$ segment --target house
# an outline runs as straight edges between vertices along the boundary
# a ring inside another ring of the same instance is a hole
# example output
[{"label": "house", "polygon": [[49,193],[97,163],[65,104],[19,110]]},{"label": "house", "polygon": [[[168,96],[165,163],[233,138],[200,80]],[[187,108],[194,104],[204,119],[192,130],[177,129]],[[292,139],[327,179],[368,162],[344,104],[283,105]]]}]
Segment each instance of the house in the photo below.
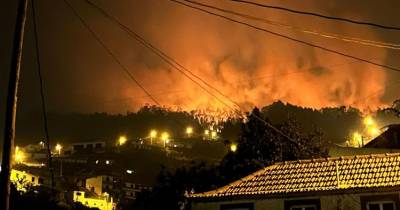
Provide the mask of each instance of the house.
[{"label": "house", "polygon": [[91,208],[97,208],[100,210],[115,210],[116,206],[114,202],[112,197],[105,193],[106,194],[99,195],[87,193],[83,191],[74,191],[73,194],[73,201],[81,203],[81,204]]},{"label": "house", "polygon": [[19,191],[26,192],[28,187],[33,187],[38,186],[43,184],[44,180],[43,178],[36,175],[34,175],[25,171],[15,170],[17,169],[12,169],[11,172],[10,178],[11,182],[15,185],[17,190]]},{"label": "house", "polygon": [[400,149],[400,124],[394,124],[387,126],[387,129],[381,134],[367,143],[364,147],[365,148],[379,148],[396,149]]},{"label": "house", "polygon": [[139,184],[132,182],[126,181],[128,182],[124,182],[124,184],[122,188],[122,190],[124,194],[124,198],[127,199],[135,200],[138,193],[145,191],[151,191],[152,189],[151,187],[140,184]]},{"label": "house", "polygon": [[106,143],[103,141],[92,141],[88,142],[77,142],[72,144],[72,152],[73,154],[78,153],[104,153],[106,148]]},{"label": "house", "polygon": [[391,210],[400,209],[400,152],[390,154],[366,155],[316,159],[285,162],[275,164],[260,170],[250,175],[218,189],[207,192],[189,194],[188,196],[192,203],[192,210],[309,210]]},{"label": "house", "polygon": [[98,195],[101,195],[106,192],[106,193],[110,193],[113,191],[114,187],[114,181],[115,181],[113,176],[103,175],[100,176],[92,177],[86,179],[85,182],[85,187],[86,189],[95,193]]},{"label": "house", "polygon": [[150,186],[139,181],[135,176],[128,174],[118,177],[114,176],[104,175],[93,177],[86,178],[84,183],[84,187],[89,191],[98,195],[103,195],[101,194],[107,193],[113,195],[122,195],[122,198],[132,200],[136,199],[137,194],[143,191],[151,191],[152,189]]}]

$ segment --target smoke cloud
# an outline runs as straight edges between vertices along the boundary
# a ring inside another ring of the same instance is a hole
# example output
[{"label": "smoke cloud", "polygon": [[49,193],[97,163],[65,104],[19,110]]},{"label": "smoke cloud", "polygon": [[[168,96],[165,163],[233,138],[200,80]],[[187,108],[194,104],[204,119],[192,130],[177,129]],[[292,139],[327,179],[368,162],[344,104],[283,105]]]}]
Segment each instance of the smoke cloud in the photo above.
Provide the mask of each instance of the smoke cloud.
[{"label": "smoke cloud", "polygon": [[[255,106],[263,106],[278,100],[302,106],[317,108],[332,106],[353,106],[366,111],[389,105],[399,95],[391,83],[399,79],[398,74],[389,72],[383,69],[306,46],[242,26],[181,6],[169,1],[152,0],[134,1],[122,0],[117,2],[103,1],[95,1],[101,6],[162,50],[245,108],[249,109]],[[53,110],[86,112],[103,111],[118,113],[135,110],[145,104],[152,104],[151,100],[121,71],[118,66],[95,41],[65,6],[57,5],[50,11],[43,2],[39,7],[44,68],[46,73],[46,83],[49,106]],[[189,110],[208,107],[226,109],[224,105],[206,93],[195,84],[132,39],[117,27],[81,1],[71,1],[105,42],[117,55],[121,61],[162,105]],[[219,1],[201,1],[205,3],[300,27],[375,40],[395,41],[399,33],[383,31],[369,28],[259,8],[223,0]],[[395,6],[386,8],[373,2],[357,1],[309,1],[294,2],[271,1],[267,3],[332,15],[396,25],[395,20],[400,18]],[[312,36],[282,28],[245,20],[261,27],[290,36],[381,63],[400,66],[395,52]],[[35,81],[33,76],[24,79],[34,87]],[[25,89],[23,92],[28,99],[30,90]],[[27,60],[35,57],[27,51]],[[392,4],[400,4],[394,0]],[[226,103],[231,103],[222,97]]]}]

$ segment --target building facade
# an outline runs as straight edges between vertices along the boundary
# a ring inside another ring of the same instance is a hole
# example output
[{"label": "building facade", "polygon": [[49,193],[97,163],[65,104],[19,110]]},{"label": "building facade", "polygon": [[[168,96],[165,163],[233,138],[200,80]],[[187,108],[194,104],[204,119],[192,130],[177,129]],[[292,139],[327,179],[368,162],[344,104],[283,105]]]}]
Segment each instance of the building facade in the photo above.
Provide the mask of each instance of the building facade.
[{"label": "building facade", "polygon": [[392,153],[394,154],[366,155],[284,162],[272,165],[228,185],[212,191],[189,195],[193,210],[289,210],[393,210],[400,209],[400,153]]},{"label": "building facade", "polygon": [[99,176],[88,178],[85,181],[85,187],[86,189],[95,193],[98,195],[102,195],[104,193],[111,193],[114,189],[114,176],[102,175],[100,176]]},{"label": "building facade", "polygon": [[124,194],[124,198],[134,200],[136,199],[137,194],[143,191],[151,191],[152,189],[151,187],[145,186],[141,184],[136,184],[132,182],[124,182],[123,188],[122,189]]},{"label": "building facade", "polygon": [[91,208],[97,208],[100,210],[115,210],[116,206],[114,202],[113,203],[113,198],[106,194],[99,195],[89,196],[83,191],[74,191],[73,194],[73,201],[81,203],[81,204]]},{"label": "building facade", "polygon": [[94,141],[92,142],[79,142],[72,144],[72,153],[93,153],[101,153],[105,152],[106,143],[103,141]]},{"label": "building facade", "polygon": [[43,185],[44,180],[42,177],[28,173],[27,172],[18,170],[12,169],[10,177],[11,182],[15,185],[18,191],[23,191],[23,192],[27,191],[27,188],[36,186]]}]

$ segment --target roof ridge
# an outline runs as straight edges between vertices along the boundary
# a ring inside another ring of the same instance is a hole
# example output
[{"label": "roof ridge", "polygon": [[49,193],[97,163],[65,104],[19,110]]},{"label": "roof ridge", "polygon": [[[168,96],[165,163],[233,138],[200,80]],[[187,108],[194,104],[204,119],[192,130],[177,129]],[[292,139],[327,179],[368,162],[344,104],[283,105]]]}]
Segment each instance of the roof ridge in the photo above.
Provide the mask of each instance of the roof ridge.
[{"label": "roof ridge", "polygon": [[340,160],[359,159],[368,158],[385,157],[389,156],[391,157],[396,156],[400,156],[400,153],[398,152],[396,153],[382,153],[374,154],[356,155],[352,155],[333,157],[326,157],[318,158],[306,159],[294,160],[278,162],[273,165],[284,165],[296,163],[305,163],[322,162]]}]

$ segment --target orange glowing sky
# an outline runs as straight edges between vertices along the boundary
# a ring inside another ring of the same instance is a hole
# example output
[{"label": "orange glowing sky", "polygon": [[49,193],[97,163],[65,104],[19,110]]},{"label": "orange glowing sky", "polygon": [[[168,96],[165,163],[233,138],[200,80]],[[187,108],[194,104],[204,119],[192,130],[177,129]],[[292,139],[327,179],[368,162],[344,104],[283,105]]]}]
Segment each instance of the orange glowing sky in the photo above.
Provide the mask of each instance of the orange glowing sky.
[{"label": "orange glowing sky", "polygon": [[[152,43],[245,108],[249,109],[254,106],[263,106],[279,100],[297,105],[316,108],[345,105],[367,110],[389,105],[393,100],[400,97],[398,90],[399,73],[390,72],[373,66],[319,50],[260,32],[183,7],[166,0],[118,1],[118,3],[102,0],[97,2]],[[49,10],[46,5],[50,0],[39,3],[39,24],[43,55],[43,61],[49,105],[50,110],[87,112],[100,111],[122,113],[152,102],[119,68],[64,5],[56,5],[53,10]],[[124,33],[82,2],[73,0],[73,3],[110,48],[117,54],[121,61],[162,105],[189,110],[208,107],[225,109],[224,105],[212,98],[196,85],[141,46]],[[225,0],[215,1],[199,1],[268,19],[306,28],[381,41],[399,42],[400,33],[335,22],[236,4]],[[375,2],[345,1],[328,1],[309,0],[285,2],[269,0],[269,4],[285,6],[302,10],[382,23],[389,25],[396,25],[400,15],[396,10],[400,5],[398,1],[392,0],[392,4],[379,4]],[[364,46],[316,37],[285,29],[254,22],[250,23],[287,35],[380,63],[400,67],[397,51]],[[26,71],[23,77],[22,102],[33,104],[36,86],[34,73]],[[27,51],[25,55],[25,67],[33,66],[32,39],[27,37]],[[28,28],[27,36],[32,36],[31,32]],[[5,66],[7,62],[2,60],[1,65]]]}]

